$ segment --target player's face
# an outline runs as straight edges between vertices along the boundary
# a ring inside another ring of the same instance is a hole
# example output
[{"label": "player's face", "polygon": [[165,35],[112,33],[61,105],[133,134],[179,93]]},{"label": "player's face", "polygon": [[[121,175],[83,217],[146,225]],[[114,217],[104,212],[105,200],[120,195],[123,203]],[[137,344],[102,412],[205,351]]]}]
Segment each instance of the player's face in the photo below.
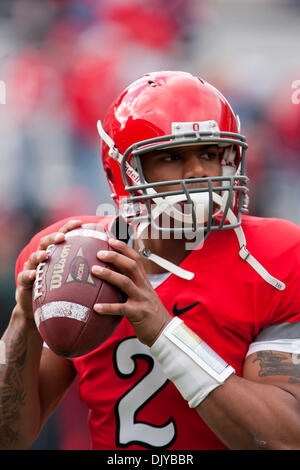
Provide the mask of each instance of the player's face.
[{"label": "player's face", "polygon": [[[148,183],[163,181],[168,181],[180,179],[188,179],[209,177],[222,176],[220,150],[217,145],[203,146],[198,146],[192,146],[177,148],[173,148],[150,152],[141,158],[142,165],[145,178]],[[157,192],[167,191],[177,189],[177,186],[171,186],[156,187]],[[208,186],[204,183],[200,184],[195,185],[191,184],[187,185],[190,188],[202,186]],[[218,185],[218,183],[213,183],[213,185]]]}]

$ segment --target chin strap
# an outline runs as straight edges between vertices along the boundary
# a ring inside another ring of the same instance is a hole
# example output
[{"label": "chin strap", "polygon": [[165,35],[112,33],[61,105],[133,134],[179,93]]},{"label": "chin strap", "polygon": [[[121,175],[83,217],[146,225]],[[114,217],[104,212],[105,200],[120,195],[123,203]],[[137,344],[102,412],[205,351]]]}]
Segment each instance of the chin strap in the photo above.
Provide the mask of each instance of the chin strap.
[{"label": "chin strap", "polygon": [[[285,284],[271,275],[250,253],[246,247],[246,239],[242,227],[240,226],[234,229],[236,235],[240,246],[239,254],[243,261],[247,262],[268,284],[281,291],[285,289]],[[140,248],[140,254],[166,270],[184,279],[189,280],[193,279],[194,273],[183,269],[171,262],[151,252],[144,244],[141,238],[141,235],[151,222],[149,221],[138,224],[140,225],[137,228],[137,237]],[[237,218],[231,209],[228,209],[227,217],[231,224],[237,224]],[[214,200],[216,202],[222,207],[222,197],[213,192]]]},{"label": "chin strap", "polygon": [[239,254],[243,261],[246,261],[264,280],[275,288],[281,291],[285,289],[285,284],[271,275],[249,252],[246,247],[246,242],[245,238],[244,233],[241,227],[237,227],[239,228],[234,229],[238,239],[240,247]]},{"label": "chin strap", "polygon": [[190,272],[163,258],[151,252],[144,244],[140,238],[138,238],[138,241],[140,249],[139,251],[141,255],[150,260],[161,267],[167,271],[174,274],[183,279],[188,280],[192,280],[194,277],[194,273]]}]

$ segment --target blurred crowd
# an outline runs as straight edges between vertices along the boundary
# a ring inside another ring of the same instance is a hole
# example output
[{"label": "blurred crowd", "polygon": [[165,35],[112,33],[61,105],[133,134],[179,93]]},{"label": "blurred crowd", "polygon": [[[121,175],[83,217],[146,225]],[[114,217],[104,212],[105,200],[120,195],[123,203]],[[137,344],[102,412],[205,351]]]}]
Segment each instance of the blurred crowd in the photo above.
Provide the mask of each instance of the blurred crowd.
[{"label": "blurred crowd", "polygon": [[[253,215],[285,218],[300,224],[300,189],[299,180],[300,158],[300,94],[291,85],[298,80],[300,89],[300,62],[279,52],[276,60],[265,61],[263,53],[251,54],[237,43],[234,50],[226,39],[226,34],[238,30],[238,2],[216,0],[0,0],[0,80],[6,84],[6,104],[0,104],[0,332],[6,327],[14,301],[14,265],[19,252],[37,231],[55,221],[72,215],[95,214],[99,204],[110,202],[109,190],[101,168],[100,143],[96,127],[97,120],[102,119],[110,103],[124,87],[144,73],[155,70],[179,69],[192,72],[213,83],[228,98],[242,123],[241,132],[248,137],[248,171],[251,192],[250,211]],[[89,448],[86,427],[86,409],[77,404],[77,382],[53,417],[33,448],[71,449]],[[289,32],[291,45],[299,44],[300,18],[300,2],[295,0],[248,1],[243,2],[242,19],[247,8],[271,8],[263,24],[263,34],[267,34],[274,14],[282,28],[278,35]],[[265,41],[255,40],[257,24],[252,24],[251,44],[260,52],[266,45]],[[299,33],[294,35],[288,19],[293,19],[294,30]],[[224,10],[231,22],[222,15]],[[231,7],[232,17],[227,12]],[[284,60],[284,74],[281,64]]]}]

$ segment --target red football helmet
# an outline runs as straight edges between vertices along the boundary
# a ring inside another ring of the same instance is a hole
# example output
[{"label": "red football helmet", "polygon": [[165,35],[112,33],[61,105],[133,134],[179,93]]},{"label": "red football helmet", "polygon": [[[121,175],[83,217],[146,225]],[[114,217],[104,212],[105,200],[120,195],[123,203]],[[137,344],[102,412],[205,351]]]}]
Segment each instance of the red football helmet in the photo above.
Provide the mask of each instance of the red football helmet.
[{"label": "red football helmet", "polygon": [[[147,74],[130,85],[115,101],[110,108],[103,123],[98,122],[98,130],[103,141],[102,150],[103,165],[117,206],[126,198],[126,203],[123,207],[123,215],[129,221],[150,221],[157,229],[164,230],[155,223],[159,215],[166,212],[176,219],[180,219],[180,210],[174,208],[175,204],[185,201],[192,202],[193,207],[190,217],[181,219],[190,223],[190,231],[197,231],[197,205],[202,204],[206,211],[205,231],[236,227],[240,225],[242,212],[247,210],[247,193],[245,167],[245,151],[247,147],[246,139],[239,132],[239,121],[226,99],[217,89],[202,79],[181,71],[163,71]],[[147,184],[144,177],[140,157],[150,151],[173,147],[215,144],[223,148],[222,167],[222,176],[193,179],[193,189],[189,189],[190,180],[165,181]],[[168,192],[162,196],[162,192],[155,192],[158,185],[161,189],[171,184],[181,185],[181,189]],[[227,218],[229,213],[236,216]],[[194,188],[199,181],[199,189]]]}]

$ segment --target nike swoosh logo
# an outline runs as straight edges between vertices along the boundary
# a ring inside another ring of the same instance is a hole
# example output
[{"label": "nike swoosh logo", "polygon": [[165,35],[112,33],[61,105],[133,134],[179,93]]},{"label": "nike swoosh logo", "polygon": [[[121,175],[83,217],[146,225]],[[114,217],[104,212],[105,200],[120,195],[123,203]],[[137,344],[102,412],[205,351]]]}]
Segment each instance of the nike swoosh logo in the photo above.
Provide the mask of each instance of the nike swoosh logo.
[{"label": "nike swoosh logo", "polygon": [[180,308],[180,310],[177,306],[177,301],[173,307],[173,313],[175,316],[179,316],[195,307],[197,305],[201,303],[199,302],[197,302],[189,305],[183,308]]}]

